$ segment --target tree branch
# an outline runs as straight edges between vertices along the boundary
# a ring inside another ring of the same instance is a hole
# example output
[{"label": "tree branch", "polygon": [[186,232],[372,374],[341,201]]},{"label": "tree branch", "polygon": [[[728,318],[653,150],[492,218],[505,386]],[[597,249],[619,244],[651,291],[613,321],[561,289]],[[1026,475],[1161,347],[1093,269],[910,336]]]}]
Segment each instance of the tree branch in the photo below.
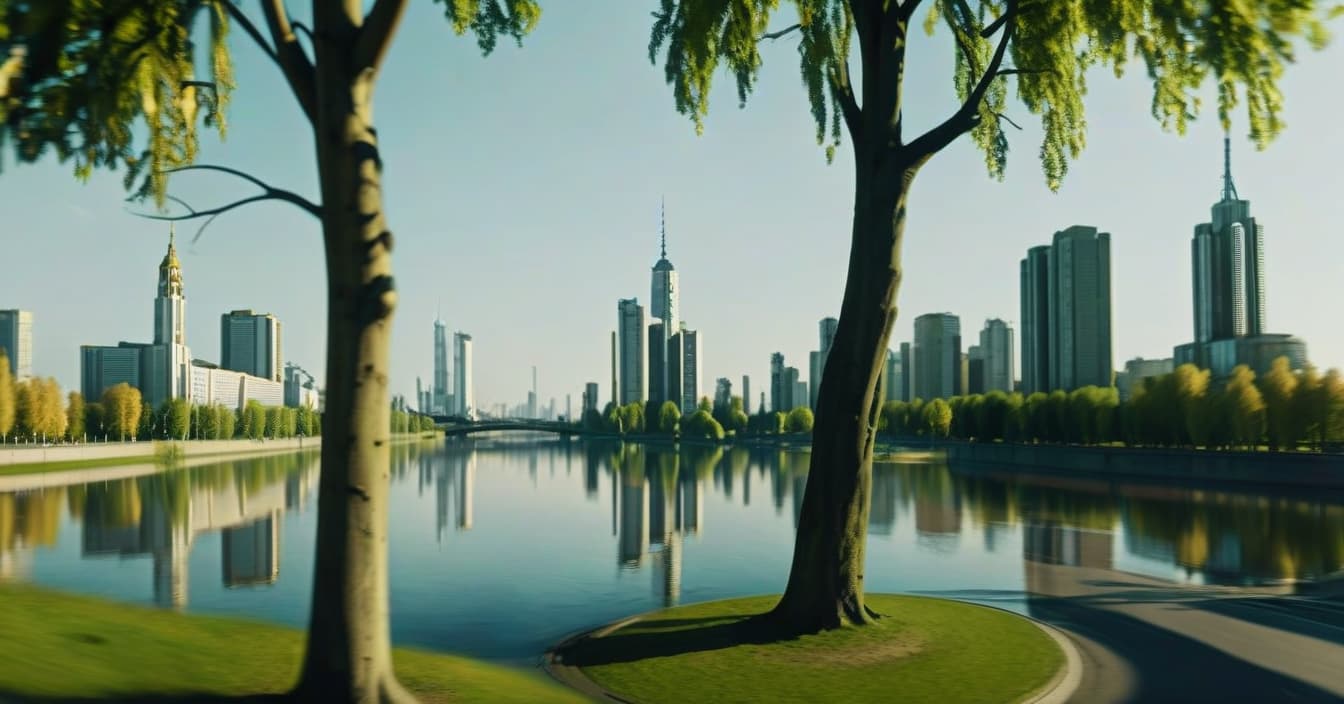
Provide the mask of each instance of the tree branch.
[{"label": "tree branch", "polygon": [[267,200],[279,200],[296,206],[315,217],[321,218],[321,206],[310,201],[294,192],[274,187],[256,177],[239,170],[224,166],[207,164],[194,164],[163,170],[164,174],[195,170],[207,170],[221,172],[241,178],[259,187],[263,193],[216,208],[198,211],[183,200],[169,194],[167,198],[179,204],[189,212],[185,215],[170,216],[140,213],[135,214],[148,219],[171,221],[181,221],[206,217],[211,218],[198,231],[197,238],[214,217],[245,204]]},{"label": "tree branch", "polygon": [[1005,121],[1020,131],[1022,128],[1020,125],[1003,113],[996,113],[995,114],[998,119]]},{"label": "tree branch", "polygon": [[758,40],[767,40],[765,39],[776,40],[792,32],[801,30],[801,24],[795,24],[778,31],[764,34]]},{"label": "tree branch", "polygon": [[230,0],[223,3],[230,17],[241,26],[263,52],[279,67],[283,68],[275,51],[256,26],[239,7]]},{"label": "tree branch", "polygon": [[922,0],[906,0],[900,5],[899,12],[902,20],[907,24],[920,4]]},{"label": "tree branch", "polygon": [[408,0],[377,0],[364,20],[355,43],[354,54],[355,66],[361,69],[370,68],[377,71],[384,57],[406,8]]},{"label": "tree branch", "polygon": [[851,137],[855,141],[861,140],[862,116],[861,109],[857,103],[846,69],[840,68],[831,72],[830,81],[835,100],[839,107]]},{"label": "tree branch", "polygon": [[316,94],[314,70],[312,63],[299,44],[284,6],[284,0],[261,0],[270,33],[275,44],[277,61],[305,115],[312,124],[316,122]]},{"label": "tree branch", "polygon": [[993,81],[999,77],[999,70],[1014,32],[1014,22],[1018,8],[1018,0],[1008,0],[1004,14],[990,26],[1003,26],[1004,29],[991,61],[963,104],[954,114],[913,141],[908,145],[913,155],[912,162],[921,163],[945,147],[962,134],[974,128],[978,120],[978,112],[985,95]]}]

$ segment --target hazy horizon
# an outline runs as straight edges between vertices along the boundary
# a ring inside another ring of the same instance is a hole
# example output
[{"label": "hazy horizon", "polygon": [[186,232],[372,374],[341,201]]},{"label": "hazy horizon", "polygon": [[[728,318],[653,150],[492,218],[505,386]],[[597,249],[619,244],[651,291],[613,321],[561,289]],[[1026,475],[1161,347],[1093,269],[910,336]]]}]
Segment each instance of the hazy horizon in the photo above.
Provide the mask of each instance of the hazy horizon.
[{"label": "hazy horizon", "polygon": [[[853,171],[847,140],[829,167],[814,133],[797,69],[796,39],[764,45],[762,81],[742,111],[727,75],[721,73],[703,138],[675,110],[660,67],[647,62],[648,6],[638,3],[549,4],[521,51],[508,42],[483,60],[473,40],[455,37],[437,6],[411,4],[381,78],[376,102],[399,303],[393,336],[393,391],[413,399],[416,377],[432,377],[432,323],[439,308],[448,327],[474,336],[477,407],[522,403],[538,366],[540,406],[571,393],[576,408],[587,380],[609,398],[609,338],[620,297],[649,303],[650,269],[658,256],[659,200],[666,197],[669,258],[680,273],[681,317],[703,334],[703,394],[712,395],[715,378],[751,375],[754,398],[768,389],[768,355],[778,350],[807,376],[807,353],[817,347],[817,320],[839,312],[849,242]],[[982,157],[964,137],[927,165],[911,191],[898,322],[890,346],[909,340],[915,316],[944,310],[961,316],[963,348],[973,344],[986,318],[1018,321],[1018,260],[1070,224],[1088,224],[1111,234],[1114,361],[1165,356],[1192,337],[1190,236],[1220,195],[1223,142],[1211,97],[1185,137],[1164,133],[1150,114],[1151,85],[1137,64],[1119,81],[1104,70],[1089,76],[1089,145],[1056,194],[1048,192],[1036,157],[1040,132],[1027,110],[1011,103],[1007,114],[1026,128],[1009,134],[1012,151],[1004,184],[986,177]],[[52,158],[27,166],[5,159],[3,178],[9,267],[0,283],[0,306],[34,312],[34,372],[79,389],[79,345],[150,340],[157,270],[169,227],[127,213],[120,173],[99,172],[84,186]],[[1336,126],[1342,99],[1325,89],[1344,53],[1338,41],[1324,52],[1303,51],[1281,80],[1286,130],[1265,152],[1253,151],[1241,109],[1234,115],[1232,165],[1237,189],[1265,228],[1267,331],[1299,335],[1317,367],[1344,367],[1344,329],[1321,312],[1344,274],[1344,241],[1328,207],[1340,193],[1344,132]],[[323,379],[325,287],[318,222],[289,205],[259,204],[221,215],[194,245],[195,223],[177,225],[187,304],[187,341],[195,357],[219,361],[219,315],[243,307],[277,314],[283,326],[284,356]],[[312,198],[317,193],[310,131],[277,71],[239,31],[233,33],[237,79],[227,142],[203,132],[199,161],[236,167]],[[919,35],[912,42],[906,118],[918,130],[955,109],[948,37]],[[201,209],[253,194],[248,184],[221,174],[175,175],[171,191]]]}]

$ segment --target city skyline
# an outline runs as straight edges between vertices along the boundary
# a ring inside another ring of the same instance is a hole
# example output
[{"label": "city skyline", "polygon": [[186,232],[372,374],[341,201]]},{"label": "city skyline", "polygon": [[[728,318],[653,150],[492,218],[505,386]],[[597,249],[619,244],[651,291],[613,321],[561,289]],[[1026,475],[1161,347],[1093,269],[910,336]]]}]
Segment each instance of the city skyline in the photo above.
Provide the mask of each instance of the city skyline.
[{"label": "city skyline", "polygon": [[[443,92],[456,132],[473,134],[479,148],[440,134],[434,120],[388,110],[381,121],[391,225],[400,234],[395,259],[400,302],[393,334],[393,392],[412,397],[416,377],[432,366],[424,330],[440,295],[447,318],[489,340],[491,354],[477,360],[477,396],[485,405],[524,398],[531,364],[542,366],[541,399],[579,393],[583,381],[607,378],[610,299],[648,286],[644,263],[657,222],[650,206],[664,190],[676,216],[684,301],[712,343],[703,377],[765,377],[771,350],[801,361],[816,346],[812,324],[839,307],[853,193],[848,146],[830,168],[810,141],[809,115],[796,93],[788,46],[769,52],[757,97],[745,111],[718,110],[699,139],[672,108],[658,70],[642,60],[648,17],[640,8],[618,8],[607,18],[633,31],[591,52],[605,83],[629,86],[630,126],[593,138],[616,98],[586,87],[563,105],[591,102],[518,148],[533,149],[539,166],[516,185],[539,200],[530,213],[475,206],[519,174],[506,163],[488,163],[518,126],[499,115],[524,114],[548,82],[576,65],[572,28],[596,17],[594,8],[552,8],[522,51],[502,46],[496,57],[481,62],[471,42],[434,42],[434,8],[411,7],[406,33],[390,54],[380,105],[419,104],[424,90],[408,63],[460,66]],[[1015,154],[1002,185],[984,176],[981,157],[963,140],[928,166],[912,193],[900,311],[890,347],[910,339],[914,317],[926,311],[951,310],[968,322],[1001,317],[1021,329],[1011,297],[1022,250],[1072,222],[1094,222],[1113,234],[1114,360],[1165,357],[1190,337],[1190,225],[1203,220],[1219,189],[1220,126],[1206,113],[1184,139],[1161,133],[1148,113],[1147,81],[1137,73],[1122,80],[1098,79],[1089,95],[1090,144],[1056,196],[1048,194],[1035,161],[1036,127],[1009,136]],[[0,305],[34,312],[34,373],[77,388],[79,345],[129,336],[146,291],[135,277],[103,283],[101,274],[161,253],[161,229],[122,212],[119,174],[96,173],[87,187],[72,180],[67,167],[49,162],[16,168],[6,192],[33,207],[16,212],[12,230],[34,262],[67,260],[74,275],[101,282],[96,300],[63,301],[64,286],[37,267],[19,268],[0,291]],[[1267,153],[1253,152],[1233,122],[1240,192],[1255,195],[1256,217],[1273,227],[1266,254],[1267,318],[1273,327],[1302,337],[1318,367],[1344,363],[1344,332],[1312,311],[1321,282],[1339,281],[1344,243],[1319,236],[1329,229],[1333,166],[1344,140],[1331,126],[1333,97],[1315,91],[1344,53],[1338,46],[1305,55],[1283,80],[1288,128]],[[222,216],[194,246],[184,232],[181,254],[193,274],[195,310],[222,311],[248,306],[273,312],[286,323],[285,346],[322,381],[325,311],[316,223],[278,206],[259,206]],[[239,85],[229,143],[203,138],[202,161],[237,165],[302,192],[313,182],[311,161],[289,158],[303,128],[298,115],[267,134],[253,118],[285,95],[262,57],[239,53]],[[912,76],[911,123],[926,121],[950,103],[951,87]],[[174,178],[174,192],[194,204],[214,200],[233,183],[196,175]],[[218,349],[217,329],[208,315],[187,320],[193,348]],[[555,296],[563,289],[567,308],[592,315],[538,316],[536,302]],[[446,171],[417,154],[463,152],[465,167]],[[951,56],[947,38],[918,38],[911,52]],[[748,169],[785,176],[729,188]],[[660,163],[658,176],[630,178],[631,163]],[[943,236],[980,230],[986,213],[995,213],[994,236]],[[446,191],[465,204],[446,219],[438,209]],[[457,94],[487,94],[468,105],[450,99]],[[943,286],[949,271],[972,285]],[[471,295],[503,285],[504,297]],[[561,340],[542,355],[536,340]],[[238,287],[240,270],[257,281]],[[451,286],[441,274],[451,264]]]}]

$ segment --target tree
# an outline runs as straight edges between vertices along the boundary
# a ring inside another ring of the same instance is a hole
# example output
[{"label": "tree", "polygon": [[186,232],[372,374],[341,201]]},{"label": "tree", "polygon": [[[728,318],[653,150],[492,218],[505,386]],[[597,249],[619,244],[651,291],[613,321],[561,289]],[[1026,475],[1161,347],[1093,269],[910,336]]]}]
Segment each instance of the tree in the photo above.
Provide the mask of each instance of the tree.
[{"label": "tree", "polygon": [[679,423],[681,416],[680,410],[675,402],[669,401],[665,401],[659,410],[658,421],[658,430],[664,434],[673,435],[677,433]]},{"label": "tree", "polygon": [[1344,442],[1344,377],[1339,370],[1331,368],[1322,379],[1322,393],[1324,397],[1324,407],[1325,417],[1322,423],[1322,443],[1331,442]]},{"label": "tree", "polygon": [[0,348],[0,440],[7,441],[7,437],[14,429],[16,418],[16,392],[14,386],[14,381],[10,368],[10,364],[5,348]]},{"label": "tree", "polygon": [[244,405],[241,421],[243,436],[252,440],[260,440],[266,435],[266,410],[257,400],[249,400]]},{"label": "tree", "polygon": [[72,441],[80,441],[86,433],[86,410],[83,395],[76,391],[71,391],[68,395],[68,400],[66,406],[66,437]]},{"label": "tree", "polygon": [[85,416],[83,424],[85,432],[97,435],[102,435],[107,432],[106,415],[106,410],[101,402],[85,403]]},{"label": "tree", "polygon": [[950,405],[942,399],[935,399],[924,406],[923,413],[923,422],[932,437],[947,437],[952,422],[953,414]]},{"label": "tree", "polygon": [[693,413],[682,419],[680,426],[683,437],[716,440],[722,440],[725,434],[721,425],[713,418],[710,409],[700,408]]},{"label": "tree", "polygon": [[143,406],[140,391],[124,382],[105,389],[101,400],[104,416],[103,425],[107,432],[117,436],[124,441],[128,435],[134,439],[140,423]]},{"label": "tree", "polygon": [[[1011,81],[1027,110],[1042,117],[1041,161],[1048,184],[1055,189],[1084,144],[1084,77],[1091,66],[1104,63],[1119,73],[1134,52],[1143,60],[1154,83],[1153,114],[1167,127],[1182,131],[1199,110],[1198,91],[1209,74],[1217,78],[1219,117],[1227,128],[1240,91],[1246,96],[1252,138],[1263,147],[1280,128],[1281,99],[1274,82],[1292,56],[1293,40],[1305,34],[1316,47],[1325,43],[1325,31],[1313,2],[1175,3],[1158,0],[1100,2],[1024,0],[942,0],[931,3],[925,30],[945,26],[957,44],[953,80],[961,105],[943,121],[912,139],[903,118],[904,76],[928,69],[907,59],[906,48],[920,0],[793,0],[799,20],[789,28],[768,32],[778,2],[704,2],[700,0],[662,0],[651,31],[650,61],[665,50],[664,73],[678,111],[690,117],[699,132],[708,112],[711,81],[721,63],[736,78],[738,102],[745,104],[762,64],[761,41],[797,33],[801,71],[820,143],[828,139],[827,156],[831,158],[844,130],[849,135],[854,157],[854,202],[848,271],[836,334],[822,375],[811,464],[796,535],[794,559],[786,591],[770,618],[802,632],[870,621],[862,589],[872,456],[882,376],[902,273],[901,252],[910,188],[924,165],[961,135],[971,134],[994,178],[1003,177],[1008,147],[1003,125]],[[851,82],[850,56],[857,41],[860,82]]]},{"label": "tree", "polygon": [[1264,433],[1264,421],[1265,403],[1259,390],[1255,385],[1255,374],[1247,365],[1239,365],[1234,368],[1230,377],[1224,388],[1222,399],[1230,437],[1234,445],[1251,449]]},{"label": "tree", "polygon": [[238,434],[238,418],[233,409],[221,405],[214,408],[216,416],[216,432],[215,439],[229,440],[235,438]]},{"label": "tree", "polygon": [[39,419],[41,403],[40,399],[41,389],[30,379],[16,385],[15,401],[16,429],[16,435],[31,438],[36,435],[41,422]]},{"label": "tree", "polygon": [[149,402],[141,397],[141,412],[139,416],[139,423],[132,437],[133,440],[138,438],[149,439],[153,439],[154,429],[162,424],[156,416],[153,408]]},{"label": "tree", "polygon": [[[263,0],[264,28],[233,0],[149,0],[131,3],[0,3],[0,51],[19,45],[35,49],[0,105],[0,144],[13,143],[20,160],[32,161],[52,151],[62,160],[74,160],[76,174],[86,177],[94,167],[125,168],[128,186],[164,206],[171,172],[195,168],[212,169],[242,177],[261,189],[261,194],[227,205],[160,218],[209,218],[249,202],[276,200],[292,204],[320,219],[326,255],[328,313],[326,409],[341,421],[328,429],[323,442],[315,571],[309,638],[297,692],[308,699],[361,701],[410,699],[392,672],[387,619],[386,531],[389,461],[387,387],[391,322],[397,301],[390,257],[394,243],[382,207],[381,158],[372,114],[379,69],[409,0],[314,0],[311,30],[292,22],[282,0]],[[320,204],[228,167],[195,164],[198,121],[221,132],[234,81],[228,39],[231,26],[237,26],[279,70],[312,130]],[[491,53],[501,36],[520,40],[535,27],[541,12],[536,0],[444,0],[446,16],[456,34],[474,33],[482,53]],[[199,53],[193,28],[201,15],[209,21],[208,41]],[[210,67],[210,81],[196,79],[197,65]]]},{"label": "tree", "polygon": [[1297,379],[1292,372],[1288,358],[1283,355],[1273,360],[1270,371],[1257,379],[1266,407],[1266,419],[1269,448],[1272,452],[1281,448],[1295,449],[1298,438],[1293,431],[1294,421],[1293,397],[1297,386]]},{"label": "tree", "polygon": [[169,400],[166,417],[166,434],[167,438],[186,440],[190,429],[191,409],[186,399],[179,398]]},{"label": "tree", "polygon": [[812,432],[814,425],[814,417],[812,411],[808,408],[804,406],[799,406],[790,411],[787,416],[786,423],[786,431],[790,433],[808,433]]}]

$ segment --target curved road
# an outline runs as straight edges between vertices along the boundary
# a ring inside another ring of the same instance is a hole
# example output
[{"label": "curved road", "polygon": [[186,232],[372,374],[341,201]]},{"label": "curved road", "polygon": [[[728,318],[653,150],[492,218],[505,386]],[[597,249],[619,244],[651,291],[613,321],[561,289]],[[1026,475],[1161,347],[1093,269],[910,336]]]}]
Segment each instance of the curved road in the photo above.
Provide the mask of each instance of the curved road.
[{"label": "curved road", "polygon": [[1073,701],[1090,703],[1116,702],[1344,702],[1344,590],[1337,581],[1332,594],[1294,595],[1289,588],[1242,588],[1181,585],[1109,569],[1054,565],[1027,561],[1028,613],[1068,632],[1079,646],[1085,671]]}]

